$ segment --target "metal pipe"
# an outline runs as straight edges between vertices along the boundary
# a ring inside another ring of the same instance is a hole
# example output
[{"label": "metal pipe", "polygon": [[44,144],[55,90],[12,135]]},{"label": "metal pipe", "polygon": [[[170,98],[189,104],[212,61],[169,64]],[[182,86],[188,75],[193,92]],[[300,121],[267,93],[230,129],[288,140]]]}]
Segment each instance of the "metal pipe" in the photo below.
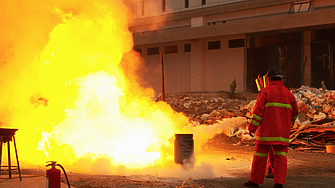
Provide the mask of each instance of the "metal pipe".
[{"label": "metal pipe", "polygon": [[164,69],[163,56],[162,52],[160,52],[160,56],[161,68],[161,74],[162,88],[162,101],[165,101],[165,93],[164,78]]},{"label": "metal pipe", "polygon": [[304,51],[303,53],[304,47],[303,48],[304,42],[304,38],[303,34],[304,36],[304,32],[302,29],[301,34],[301,85],[303,85],[304,73],[304,57],[303,59],[304,55]]}]

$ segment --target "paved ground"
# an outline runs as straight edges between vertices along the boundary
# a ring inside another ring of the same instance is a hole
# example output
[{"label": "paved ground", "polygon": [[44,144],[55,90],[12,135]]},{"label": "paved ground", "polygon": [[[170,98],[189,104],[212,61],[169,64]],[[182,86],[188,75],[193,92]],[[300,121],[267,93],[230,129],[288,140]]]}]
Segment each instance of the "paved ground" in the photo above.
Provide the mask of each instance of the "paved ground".
[{"label": "paved ground", "polygon": [[[22,175],[22,181],[20,181],[19,177],[15,175],[13,178],[14,179],[9,179],[7,175],[7,178],[6,175],[2,175],[0,181],[0,187],[3,188],[46,188],[46,178],[45,176],[27,175]],[[68,185],[64,183],[61,183],[61,188],[68,188]]]},{"label": "paved ground", "polygon": [[[220,168],[223,174],[217,174],[216,178],[189,179],[192,186],[197,188],[201,186],[208,188],[242,188],[244,182],[248,181],[250,173],[250,165],[253,151],[253,147],[227,145],[217,150],[203,153],[198,155],[199,159],[204,158],[216,165],[214,168]],[[285,188],[324,188],[335,187],[335,154],[289,151],[288,160],[288,173]],[[129,176],[107,175],[94,175],[73,173],[69,172],[68,175],[71,185],[76,188],[96,188],[107,187],[111,188],[156,187],[165,187],[173,188],[180,187],[186,178],[176,178],[160,177],[153,175],[137,175]],[[21,182],[16,175],[14,179],[10,179],[5,175],[1,175],[0,184],[1,188],[46,188],[46,179],[43,170],[23,170],[23,177]],[[273,188],[273,179],[265,179],[264,184],[260,185],[260,188]],[[66,179],[62,178],[62,188],[67,188]],[[190,187],[187,181],[188,188]]]}]

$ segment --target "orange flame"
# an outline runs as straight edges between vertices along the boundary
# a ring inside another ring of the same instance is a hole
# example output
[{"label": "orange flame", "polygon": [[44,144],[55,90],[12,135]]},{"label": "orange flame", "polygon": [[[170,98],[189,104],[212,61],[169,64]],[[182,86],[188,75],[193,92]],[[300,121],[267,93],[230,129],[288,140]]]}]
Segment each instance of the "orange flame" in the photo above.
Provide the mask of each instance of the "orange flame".
[{"label": "orange flame", "polygon": [[[123,56],[128,55],[132,48],[132,36],[127,27],[126,14],[119,10],[120,6],[125,11],[125,6],[119,2],[102,1],[93,3],[86,1],[69,10],[53,4],[53,14],[59,15],[61,22],[54,25],[44,48],[40,50],[39,55],[30,59],[23,64],[15,60],[6,59],[7,63],[3,64],[6,70],[13,68],[17,73],[17,77],[7,81],[3,86],[13,86],[5,88],[13,94],[8,102],[3,101],[3,105],[12,109],[10,118],[2,120],[6,126],[19,128],[17,139],[21,159],[24,164],[39,164],[43,161],[54,160],[64,164],[71,164],[88,156],[95,158],[104,157],[110,159],[114,165],[124,165],[129,168],[149,166],[159,164],[168,159],[172,159],[171,139],[176,131],[187,123],[187,118],[180,114],[176,114],[166,103],[154,103],[149,96],[153,93],[152,89],[141,88],[137,80],[130,80],[126,77],[120,64]],[[21,44],[26,46],[14,56],[25,55],[24,51],[30,44]],[[136,72],[129,72],[134,76]]]},{"label": "orange flame", "polygon": [[[200,126],[196,130],[191,126],[184,127],[189,120],[184,115],[174,112],[165,102],[153,102],[149,96],[155,94],[151,88],[143,88],[140,83],[140,78],[136,76],[141,63],[140,57],[133,50],[132,34],[129,32],[127,23],[129,12],[122,1],[109,1],[105,0],[95,1],[88,0],[72,1],[22,1],[0,1],[0,24],[5,26],[0,31],[0,89],[1,93],[0,102],[0,126],[18,128],[16,138],[20,162],[22,166],[44,165],[46,161],[54,160],[61,164],[78,171],[103,174],[127,174],[132,169],[137,173],[136,169],[145,169],[146,173],[155,171],[152,167],[164,167],[165,174],[172,176],[178,174],[168,169],[176,166],[173,161],[173,141],[175,133],[199,133],[195,140],[204,140],[223,130],[221,126],[214,126],[210,127]],[[199,171],[205,176],[214,175],[206,169],[212,169],[211,165],[202,163]],[[122,64],[127,64],[127,72],[122,68]],[[189,172],[194,175],[197,170]],[[197,148],[201,145],[196,142]]]}]

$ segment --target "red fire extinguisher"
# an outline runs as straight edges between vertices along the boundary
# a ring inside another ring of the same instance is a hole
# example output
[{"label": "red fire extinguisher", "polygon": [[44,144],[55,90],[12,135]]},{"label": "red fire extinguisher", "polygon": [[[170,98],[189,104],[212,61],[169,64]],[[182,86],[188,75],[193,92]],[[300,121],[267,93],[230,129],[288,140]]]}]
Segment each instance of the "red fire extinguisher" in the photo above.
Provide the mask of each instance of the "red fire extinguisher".
[{"label": "red fire extinguisher", "polygon": [[52,168],[47,170],[46,172],[47,182],[47,188],[61,188],[61,170],[57,169],[56,166],[57,166],[61,167],[65,175],[68,185],[69,188],[71,187],[67,176],[65,170],[60,164],[56,164],[56,161],[48,161],[46,162],[50,164],[47,164],[46,167],[51,166]]},{"label": "red fire extinguisher", "polygon": [[47,170],[46,172],[47,182],[47,188],[61,188],[61,170],[57,169],[56,168],[56,161],[48,161],[46,167],[51,166],[52,168]]}]

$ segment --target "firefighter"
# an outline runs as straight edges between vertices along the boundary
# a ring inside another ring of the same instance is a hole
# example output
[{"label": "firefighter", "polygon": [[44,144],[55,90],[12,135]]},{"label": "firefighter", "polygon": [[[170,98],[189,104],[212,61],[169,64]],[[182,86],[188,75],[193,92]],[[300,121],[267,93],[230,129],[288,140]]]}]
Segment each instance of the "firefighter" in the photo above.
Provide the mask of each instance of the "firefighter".
[{"label": "firefighter", "polygon": [[258,184],[263,184],[264,180],[264,176],[266,171],[267,159],[269,151],[273,148],[274,154],[274,188],[281,188],[285,182],[287,171],[287,156],[289,141],[291,124],[295,122],[298,114],[298,110],[295,98],[291,92],[284,86],[281,80],[283,77],[279,69],[275,67],[270,69],[265,76],[264,87],[257,96],[257,100],[253,112],[252,121],[248,124],[248,129],[251,135],[257,131],[255,141],[255,150],[253,158],[250,180],[243,185],[246,187],[258,187]]},{"label": "firefighter", "polygon": [[[273,149],[270,149],[269,153],[268,154],[268,160],[266,168],[266,172],[265,177],[268,178],[274,178],[273,172],[274,154]],[[265,87],[266,87],[266,84],[267,83],[263,82],[267,80],[263,77],[267,74],[268,70],[269,69],[265,69],[258,72],[257,79],[255,81],[259,92],[260,91]]]}]

